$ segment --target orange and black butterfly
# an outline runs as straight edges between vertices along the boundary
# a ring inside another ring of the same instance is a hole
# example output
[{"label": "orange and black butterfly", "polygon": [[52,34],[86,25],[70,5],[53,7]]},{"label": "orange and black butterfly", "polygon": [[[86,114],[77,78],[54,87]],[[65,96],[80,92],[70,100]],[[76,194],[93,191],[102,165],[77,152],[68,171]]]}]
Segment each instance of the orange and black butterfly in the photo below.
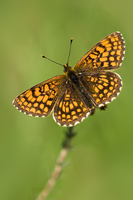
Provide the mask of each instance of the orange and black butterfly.
[{"label": "orange and black butterfly", "polygon": [[96,107],[101,109],[105,109],[106,105],[116,98],[117,95],[119,94],[122,87],[122,81],[120,76],[109,70],[117,69],[121,64],[124,57],[125,49],[125,42],[120,32],[114,32],[103,39],[99,42],[82,57],[77,63],[73,69],[68,64],[64,65],[64,74],[62,75],[56,76],[48,80],[38,84],[32,87],[19,95],[13,102],[14,106],[20,111],[31,116],[40,117],[47,117],[52,111],[54,120],[61,126],[73,126],[79,123],[89,115],[94,113]]}]

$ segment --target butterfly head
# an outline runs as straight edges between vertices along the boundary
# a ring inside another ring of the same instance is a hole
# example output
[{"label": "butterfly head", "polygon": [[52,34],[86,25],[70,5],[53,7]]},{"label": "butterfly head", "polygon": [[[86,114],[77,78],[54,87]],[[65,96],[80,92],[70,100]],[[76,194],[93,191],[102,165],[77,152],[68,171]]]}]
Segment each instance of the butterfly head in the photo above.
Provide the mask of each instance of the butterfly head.
[{"label": "butterfly head", "polygon": [[64,73],[68,72],[71,68],[71,67],[67,65],[69,64],[65,64],[64,67]]}]

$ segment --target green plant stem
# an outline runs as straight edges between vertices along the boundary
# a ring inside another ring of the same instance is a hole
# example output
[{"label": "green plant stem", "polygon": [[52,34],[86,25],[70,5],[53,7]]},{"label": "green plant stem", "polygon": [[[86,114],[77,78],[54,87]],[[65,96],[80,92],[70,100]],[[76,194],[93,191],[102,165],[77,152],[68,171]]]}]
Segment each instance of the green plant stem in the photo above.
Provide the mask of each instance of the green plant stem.
[{"label": "green plant stem", "polygon": [[68,153],[68,151],[70,148],[70,144],[72,139],[75,135],[75,133],[73,131],[73,127],[69,127],[68,130],[68,132],[66,132],[65,140],[64,140],[61,151],[58,158],[52,175],[48,181],[47,185],[46,186],[42,191],[37,198],[37,200],[46,200],[48,195],[50,194],[50,193],[57,181],[59,176],[60,176],[61,172],[63,168],[64,161]]}]

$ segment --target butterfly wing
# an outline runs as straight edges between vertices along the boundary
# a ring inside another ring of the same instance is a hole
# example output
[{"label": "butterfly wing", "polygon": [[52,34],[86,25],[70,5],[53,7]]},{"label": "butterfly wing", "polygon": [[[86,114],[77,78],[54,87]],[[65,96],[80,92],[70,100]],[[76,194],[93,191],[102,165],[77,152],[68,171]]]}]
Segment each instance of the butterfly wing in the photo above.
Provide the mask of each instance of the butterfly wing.
[{"label": "butterfly wing", "polygon": [[85,104],[83,100],[74,88],[72,84],[66,84],[66,89],[64,93],[61,98],[58,99],[55,106],[53,116],[54,119],[59,125],[64,126],[73,126],[79,123],[89,115],[94,113],[95,108],[92,102],[88,102],[90,103],[90,107]]},{"label": "butterfly wing", "polygon": [[122,87],[122,81],[119,75],[113,72],[105,71],[101,71],[87,75],[85,72],[85,76],[83,73],[82,76],[81,75],[80,80],[82,83],[84,87],[87,91],[90,97],[94,103],[96,105],[99,107],[103,107],[107,104],[109,103],[117,97],[120,92],[120,91]]},{"label": "butterfly wing", "polygon": [[125,42],[120,32],[114,32],[103,39],[99,42],[82,57],[75,66],[74,68],[77,72],[88,71],[106,70],[115,69],[119,67],[123,59],[125,51]]},{"label": "butterfly wing", "polygon": [[24,113],[30,115],[38,117],[44,117],[49,115],[52,111],[57,100],[57,99],[60,95],[62,89],[64,88],[65,84],[65,76],[63,75],[58,75],[60,76],[56,76],[48,80],[36,85],[22,93],[17,97],[15,99],[13,102],[14,105],[19,111]]}]

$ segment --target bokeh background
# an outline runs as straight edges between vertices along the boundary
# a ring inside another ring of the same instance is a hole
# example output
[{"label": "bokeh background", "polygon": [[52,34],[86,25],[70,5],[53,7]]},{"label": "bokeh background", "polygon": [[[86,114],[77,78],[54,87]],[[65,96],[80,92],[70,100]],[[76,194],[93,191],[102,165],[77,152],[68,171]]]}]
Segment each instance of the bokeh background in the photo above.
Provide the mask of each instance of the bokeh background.
[{"label": "bokeh background", "polygon": [[125,39],[126,43],[126,53],[122,66],[117,72],[121,75],[124,85],[121,93],[116,100],[109,104],[107,111],[100,111],[97,109],[95,115],[89,117],[74,128],[78,135],[72,141],[73,150],[70,151],[65,163],[63,172],[48,199],[68,200],[113,200],[133,200],[133,113],[132,103],[133,95],[133,43],[133,11],[132,13],[133,3],[131,0],[122,1],[116,0],[109,1],[105,0],[97,0],[93,1],[87,0],[69,0],[65,1],[61,0],[51,1],[42,0],[34,1],[26,0],[20,1],[14,0],[0,1],[0,18],[1,22],[0,41],[0,111],[0,199],[5,200],[34,200],[45,185],[52,172],[61,148],[61,145],[66,129],[57,125],[51,116],[45,118],[38,118],[30,117],[18,112],[12,105],[12,100],[19,94],[30,87],[36,84],[52,77],[63,73],[63,68],[48,61],[41,58],[42,54],[60,63],[65,64],[67,60],[70,38],[74,38],[70,60],[70,65],[73,67],[80,58],[94,45],[104,37],[113,32],[120,31]]}]

